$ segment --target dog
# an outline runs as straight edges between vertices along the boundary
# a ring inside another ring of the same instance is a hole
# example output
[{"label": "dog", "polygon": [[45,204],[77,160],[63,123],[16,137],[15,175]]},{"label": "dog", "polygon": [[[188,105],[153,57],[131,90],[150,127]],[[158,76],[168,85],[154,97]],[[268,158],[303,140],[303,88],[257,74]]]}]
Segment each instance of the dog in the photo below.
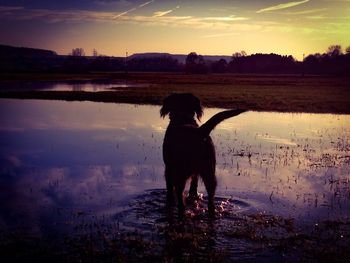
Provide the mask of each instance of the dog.
[{"label": "dog", "polygon": [[165,166],[165,175],[167,194],[167,204],[174,204],[174,190],[177,197],[177,201],[179,213],[183,214],[185,207],[183,195],[187,180],[191,177],[191,182],[189,192],[189,198],[194,199],[198,198],[197,188],[198,184],[198,176],[202,177],[208,196],[208,211],[211,215],[215,215],[214,197],[217,183],[215,173],[216,161],[214,144],[209,134],[219,123],[228,118],[238,115],[246,111],[241,109],[223,111],[215,115],[205,123],[199,127],[196,118],[200,121],[203,114],[203,109],[200,101],[197,97],[190,93],[182,93],[178,94],[173,94],[165,98],[162,106],[160,110],[160,116],[164,118],[165,116],[169,115],[170,121],[166,131],[163,143],[163,158]]}]

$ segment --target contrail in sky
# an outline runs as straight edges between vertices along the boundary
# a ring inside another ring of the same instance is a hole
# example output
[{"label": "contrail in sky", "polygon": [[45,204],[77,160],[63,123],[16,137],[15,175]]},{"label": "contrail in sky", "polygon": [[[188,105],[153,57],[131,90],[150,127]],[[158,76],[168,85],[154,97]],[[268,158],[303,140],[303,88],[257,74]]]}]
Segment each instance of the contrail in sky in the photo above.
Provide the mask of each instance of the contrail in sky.
[{"label": "contrail in sky", "polygon": [[152,0],[150,1],[149,1],[139,5],[138,7],[132,8],[115,16],[114,19],[118,18],[129,13],[134,11],[147,5],[154,2],[156,0]]},{"label": "contrail in sky", "polygon": [[292,7],[309,2],[309,0],[305,0],[303,1],[298,1],[290,2],[273,6],[266,8],[258,10],[256,13],[261,13],[265,12],[278,10],[283,9],[289,8]]},{"label": "contrail in sky", "polygon": [[140,5],[139,6],[139,7],[143,7],[155,1],[153,0],[146,2]]}]

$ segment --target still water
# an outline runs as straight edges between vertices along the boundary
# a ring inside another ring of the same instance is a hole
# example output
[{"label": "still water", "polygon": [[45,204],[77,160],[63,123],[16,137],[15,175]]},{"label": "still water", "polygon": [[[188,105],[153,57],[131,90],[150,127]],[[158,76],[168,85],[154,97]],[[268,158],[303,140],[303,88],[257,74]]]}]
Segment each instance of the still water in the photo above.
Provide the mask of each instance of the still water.
[{"label": "still water", "polygon": [[[22,236],[59,238],[65,235],[79,235],[78,226],[97,219],[101,224],[118,225],[116,229],[137,229],[142,235],[154,231],[154,227],[165,227],[162,211],[165,205],[165,187],[161,146],[168,120],[159,117],[159,107],[155,106],[85,102],[74,102],[0,99],[0,106],[0,227],[4,240],[9,232],[19,232]],[[283,218],[301,226],[309,226],[325,220],[349,220],[350,213],[350,115],[259,112],[247,112],[222,122],[211,134],[216,148],[218,188],[215,200],[217,207],[223,233],[228,233],[227,225],[235,220],[256,220],[256,215]],[[205,196],[198,208],[188,212],[188,217],[205,216],[206,205],[204,185],[200,184],[200,190]],[[210,117],[222,109],[205,109],[202,124]],[[217,242],[221,247],[230,241],[217,234]],[[238,253],[248,248],[246,243]]]},{"label": "still water", "polygon": [[54,91],[82,91],[89,92],[112,91],[117,91],[118,89],[144,87],[148,85],[148,84],[133,83],[125,81],[108,82],[100,81],[91,82],[85,81],[77,81],[57,82],[53,81],[49,82],[36,82],[38,81],[33,82],[25,81],[27,82],[4,83],[0,83],[0,90],[21,91],[29,90]]}]

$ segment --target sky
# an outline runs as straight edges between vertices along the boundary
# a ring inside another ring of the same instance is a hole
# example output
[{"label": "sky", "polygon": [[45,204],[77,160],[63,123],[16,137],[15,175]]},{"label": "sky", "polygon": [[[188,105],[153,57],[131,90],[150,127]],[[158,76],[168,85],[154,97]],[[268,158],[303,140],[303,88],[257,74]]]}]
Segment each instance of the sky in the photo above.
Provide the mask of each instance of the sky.
[{"label": "sky", "polygon": [[304,55],[325,52],[328,46],[339,43],[344,49],[350,45],[350,0],[219,0],[215,1],[199,0],[55,0],[0,0],[0,44],[48,49],[53,50],[60,54],[68,54],[73,48],[82,47],[87,55],[91,55],[94,48],[98,54],[116,56],[125,56],[126,52],[130,54],[148,52],[166,52],[174,54],[186,54],[193,52],[204,55],[229,55],[244,50],[247,54],[262,53],[274,53],[293,56],[300,61]]}]

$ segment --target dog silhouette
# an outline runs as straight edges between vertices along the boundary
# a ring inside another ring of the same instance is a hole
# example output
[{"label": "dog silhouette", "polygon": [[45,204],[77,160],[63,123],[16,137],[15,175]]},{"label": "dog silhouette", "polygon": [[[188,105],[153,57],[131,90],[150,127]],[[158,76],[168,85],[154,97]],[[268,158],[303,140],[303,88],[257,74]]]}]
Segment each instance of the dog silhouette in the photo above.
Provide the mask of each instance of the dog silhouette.
[{"label": "dog silhouette", "polygon": [[214,144],[209,134],[219,123],[228,118],[236,116],[245,111],[241,109],[223,111],[218,113],[212,117],[203,125],[199,126],[195,118],[199,120],[203,114],[203,109],[200,101],[195,95],[188,93],[183,93],[179,94],[173,94],[164,99],[160,112],[162,118],[169,114],[170,121],[165,134],[163,145],[163,158],[165,165],[165,175],[167,194],[167,204],[174,204],[174,190],[177,197],[177,201],[179,213],[183,214],[185,208],[183,194],[187,180],[191,178],[189,194],[189,198],[194,199],[198,197],[197,190],[199,176],[202,178],[208,195],[208,212],[213,216],[215,212],[214,197],[217,183],[215,173],[216,161]]}]

